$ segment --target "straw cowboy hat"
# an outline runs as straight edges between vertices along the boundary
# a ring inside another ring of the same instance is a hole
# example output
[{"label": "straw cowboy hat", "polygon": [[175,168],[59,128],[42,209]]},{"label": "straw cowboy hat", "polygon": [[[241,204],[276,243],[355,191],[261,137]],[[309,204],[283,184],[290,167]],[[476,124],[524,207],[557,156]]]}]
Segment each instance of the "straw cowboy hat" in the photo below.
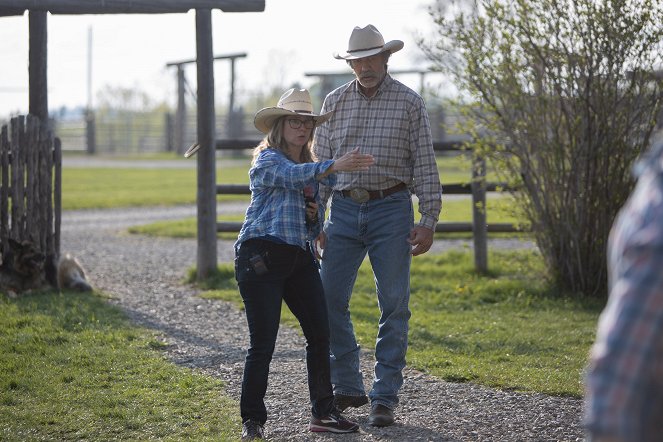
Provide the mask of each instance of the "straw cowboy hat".
[{"label": "straw cowboy hat", "polygon": [[313,108],[310,96],[308,90],[291,88],[284,93],[280,98],[276,106],[264,108],[258,111],[254,118],[254,124],[257,129],[266,134],[270,131],[274,123],[279,117],[288,115],[293,116],[308,116],[313,117],[316,127],[328,120],[331,116],[333,111],[320,115],[313,113]]},{"label": "straw cowboy hat", "polygon": [[371,56],[379,53],[388,51],[392,53],[396,52],[402,49],[405,44],[399,40],[393,40],[385,43],[383,36],[373,25],[370,24],[363,28],[355,27],[350,37],[346,54],[336,52],[332,55],[337,59],[352,60]]}]

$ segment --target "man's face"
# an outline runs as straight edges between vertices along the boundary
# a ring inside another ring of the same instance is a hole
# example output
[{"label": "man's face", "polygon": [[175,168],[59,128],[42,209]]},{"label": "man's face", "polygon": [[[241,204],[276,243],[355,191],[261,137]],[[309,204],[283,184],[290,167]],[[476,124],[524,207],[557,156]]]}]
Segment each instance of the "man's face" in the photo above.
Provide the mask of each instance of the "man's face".
[{"label": "man's face", "polygon": [[369,57],[350,60],[350,65],[356,76],[361,86],[366,89],[372,90],[378,86],[386,74],[386,64],[388,53],[380,53]]}]

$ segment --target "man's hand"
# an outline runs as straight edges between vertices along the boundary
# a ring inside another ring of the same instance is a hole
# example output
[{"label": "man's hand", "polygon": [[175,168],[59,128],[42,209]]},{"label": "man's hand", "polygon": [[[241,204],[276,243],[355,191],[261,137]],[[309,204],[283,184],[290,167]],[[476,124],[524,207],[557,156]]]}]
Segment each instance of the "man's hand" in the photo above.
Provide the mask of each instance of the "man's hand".
[{"label": "man's hand", "polygon": [[410,253],[414,256],[426,253],[429,250],[433,243],[434,234],[433,230],[420,226],[415,226],[412,230],[408,239],[408,242],[413,248]]},{"label": "man's hand", "polygon": [[323,259],[322,255],[325,247],[326,245],[326,235],[324,231],[321,231],[320,233],[314,241],[314,245],[315,255],[317,259],[321,260]]}]

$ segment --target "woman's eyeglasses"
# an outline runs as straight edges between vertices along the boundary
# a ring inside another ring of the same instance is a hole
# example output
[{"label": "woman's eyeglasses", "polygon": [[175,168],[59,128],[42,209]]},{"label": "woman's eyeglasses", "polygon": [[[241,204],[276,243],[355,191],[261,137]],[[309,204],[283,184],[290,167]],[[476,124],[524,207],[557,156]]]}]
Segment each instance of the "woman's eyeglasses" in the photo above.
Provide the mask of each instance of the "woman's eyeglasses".
[{"label": "woman's eyeglasses", "polygon": [[287,121],[291,129],[297,129],[301,128],[302,124],[303,124],[306,129],[312,129],[315,125],[315,121],[312,119],[308,119],[303,121],[299,119],[287,119]]}]

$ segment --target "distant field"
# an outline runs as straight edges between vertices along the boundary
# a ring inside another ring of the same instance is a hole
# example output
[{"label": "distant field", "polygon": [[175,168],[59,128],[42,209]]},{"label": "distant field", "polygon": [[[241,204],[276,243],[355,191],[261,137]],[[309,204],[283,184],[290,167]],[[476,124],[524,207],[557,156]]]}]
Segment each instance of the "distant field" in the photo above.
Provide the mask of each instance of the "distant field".
[{"label": "distant field", "polygon": [[[165,158],[161,155],[144,157],[89,157],[74,155],[65,157],[63,172],[63,209],[106,208],[114,207],[163,206],[182,204],[192,204],[196,203],[197,175],[194,161],[172,156],[172,154]],[[218,184],[248,184],[249,157],[220,159],[217,164],[216,179]],[[468,183],[470,179],[469,165],[459,157],[444,157],[437,159],[442,185],[450,183]],[[229,199],[234,200],[248,199],[248,196],[218,195],[219,200]],[[90,167],[84,166],[86,160],[94,166]],[[68,161],[76,166],[68,167]]]}]

